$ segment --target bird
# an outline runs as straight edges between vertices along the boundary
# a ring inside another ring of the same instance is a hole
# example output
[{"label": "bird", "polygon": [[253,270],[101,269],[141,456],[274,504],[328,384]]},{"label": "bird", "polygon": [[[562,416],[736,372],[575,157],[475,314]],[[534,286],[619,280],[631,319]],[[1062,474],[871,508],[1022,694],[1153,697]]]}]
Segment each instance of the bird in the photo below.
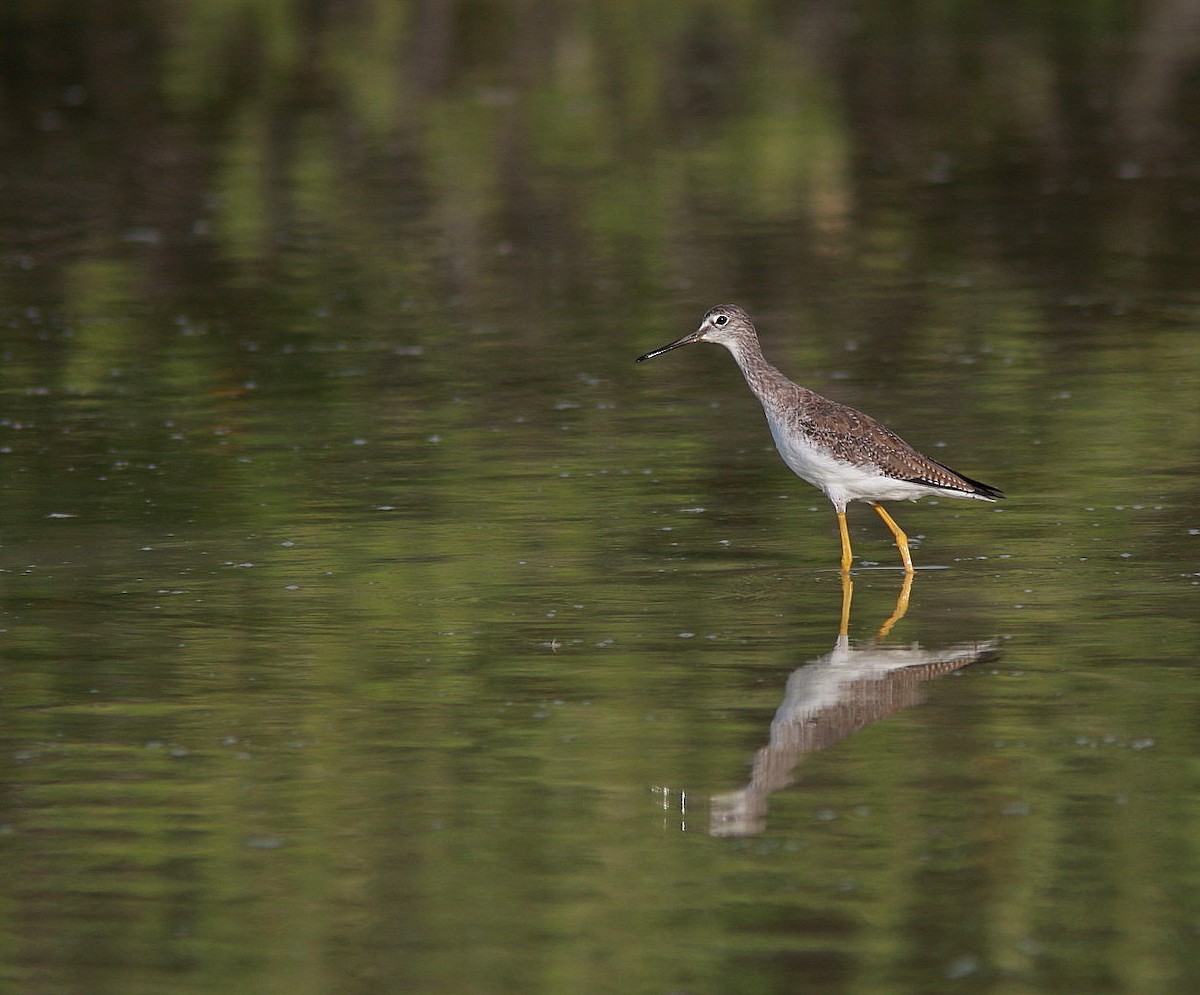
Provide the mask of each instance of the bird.
[{"label": "bird", "polygon": [[869,415],[829,399],[791,381],[764,357],[755,325],[747,313],[734,303],[712,306],[697,329],[636,359],[640,363],[693,343],[713,343],[726,347],[737,363],[749,387],[762,405],[776,448],[786,465],[798,476],[822,491],[832,504],[837,516],[841,545],[841,573],[847,574],[854,563],[846,519],[846,505],[855,500],[869,503],[893,535],[907,576],[915,573],[907,536],[880,502],[914,500],[924,497],[950,497],[993,502],[1005,496],[998,488],[966,476],[925,455]]}]

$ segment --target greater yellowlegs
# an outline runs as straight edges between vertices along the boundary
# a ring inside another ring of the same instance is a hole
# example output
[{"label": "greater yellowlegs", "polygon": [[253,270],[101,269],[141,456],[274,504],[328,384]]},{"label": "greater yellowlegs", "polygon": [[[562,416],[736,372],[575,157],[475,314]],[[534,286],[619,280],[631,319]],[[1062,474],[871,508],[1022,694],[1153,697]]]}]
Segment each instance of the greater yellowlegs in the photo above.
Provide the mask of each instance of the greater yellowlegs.
[{"label": "greater yellowlegs", "polygon": [[754,323],[739,306],[726,304],[711,308],[696,331],[639,357],[638,363],[686,345],[702,342],[719,343],[731,352],[751,390],[762,404],[776,447],[789,469],[824,492],[836,509],[841,541],[841,570],[846,573],[853,564],[845,513],[848,502],[856,500],[868,502],[893,534],[907,574],[914,572],[907,536],[879,502],[937,496],[993,501],[1004,496],[999,489],[962,475],[917,451],[885,426],[857,410],[828,399],[790,381],[764,358]]}]

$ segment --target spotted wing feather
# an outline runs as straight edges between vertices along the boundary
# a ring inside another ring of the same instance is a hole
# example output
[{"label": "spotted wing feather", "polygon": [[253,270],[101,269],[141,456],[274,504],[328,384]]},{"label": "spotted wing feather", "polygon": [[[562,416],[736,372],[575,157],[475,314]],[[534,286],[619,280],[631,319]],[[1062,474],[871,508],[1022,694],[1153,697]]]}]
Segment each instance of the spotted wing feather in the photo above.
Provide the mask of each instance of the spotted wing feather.
[{"label": "spotted wing feather", "polygon": [[965,476],[922,454],[885,426],[866,414],[801,388],[796,388],[802,395],[793,411],[797,412],[798,428],[816,444],[830,452],[835,458],[861,466],[874,465],[891,478],[972,493],[991,499],[1004,496],[998,489]]}]

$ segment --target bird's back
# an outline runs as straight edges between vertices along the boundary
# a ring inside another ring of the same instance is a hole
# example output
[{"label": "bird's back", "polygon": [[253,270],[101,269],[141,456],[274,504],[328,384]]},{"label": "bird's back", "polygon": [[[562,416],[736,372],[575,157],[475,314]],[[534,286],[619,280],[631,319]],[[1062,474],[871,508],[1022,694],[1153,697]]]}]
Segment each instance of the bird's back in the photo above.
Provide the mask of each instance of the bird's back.
[{"label": "bird's back", "polygon": [[[867,414],[791,382],[779,374],[769,390],[758,394],[780,454],[795,473],[829,493],[827,479],[854,478],[854,469],[871,475],[876,480],[878,494],[850,495],[846,499],[883,500],[888,496],[878,491],[881,476],[900,485],[909,484],[992,501],[1002,495],[997,489],[962,475],[914,448],[891,430]],[[922,496],[906,492],[891,499]]]}]

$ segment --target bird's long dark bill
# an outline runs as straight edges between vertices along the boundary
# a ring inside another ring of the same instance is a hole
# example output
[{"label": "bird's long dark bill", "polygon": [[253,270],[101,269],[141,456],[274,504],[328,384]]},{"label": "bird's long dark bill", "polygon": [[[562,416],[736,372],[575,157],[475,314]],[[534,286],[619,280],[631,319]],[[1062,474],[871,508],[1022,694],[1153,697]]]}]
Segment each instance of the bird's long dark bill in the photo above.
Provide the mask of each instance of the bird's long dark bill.
[{"label": "bird's long dark bill", "polygon": [[657,349],[651,351],[637,358],[636,362],[642,362],[656,357],[680,347],[700,341],[700,331],[698,330],[686,335],[677,340]]}]

